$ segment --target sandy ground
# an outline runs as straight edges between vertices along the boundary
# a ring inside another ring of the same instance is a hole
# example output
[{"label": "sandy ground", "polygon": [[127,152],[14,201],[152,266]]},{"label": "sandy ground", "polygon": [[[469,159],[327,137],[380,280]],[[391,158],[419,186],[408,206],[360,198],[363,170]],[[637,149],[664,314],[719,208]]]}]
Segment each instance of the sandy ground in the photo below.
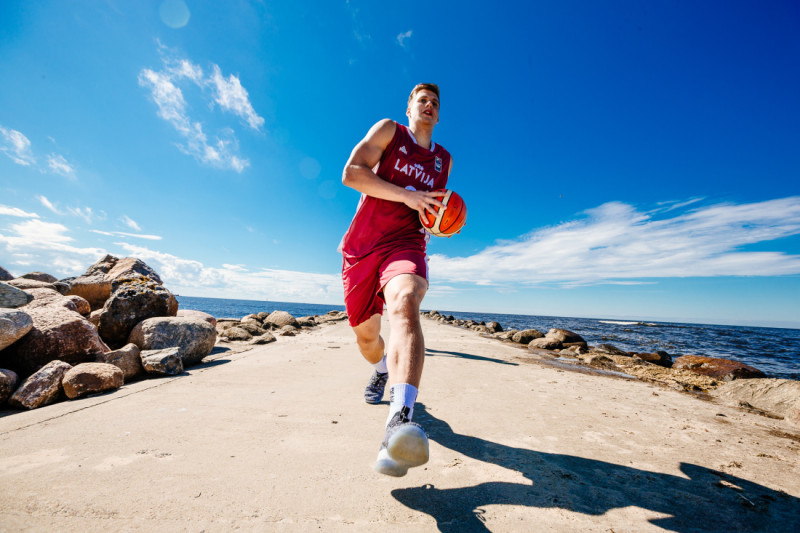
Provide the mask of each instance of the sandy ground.
[{"label": "sandy ground", "polygon": [[224,352],[182,376],[132,383],[115,392],[26,412],[0,412],[0,531],[46,531],[474,531],[798,531],[800,527],[800,440],[777,421],[646,383],[558,369],[532,361],[526,352],[465,330],[424,320],[428,355],[415,417],[431,435],[431,461],[402,478],[387,478],[372,471],[388,407],[365,405],[361,394],[372,369],[357,355],[347,323],[338,323],[242,353]]}]

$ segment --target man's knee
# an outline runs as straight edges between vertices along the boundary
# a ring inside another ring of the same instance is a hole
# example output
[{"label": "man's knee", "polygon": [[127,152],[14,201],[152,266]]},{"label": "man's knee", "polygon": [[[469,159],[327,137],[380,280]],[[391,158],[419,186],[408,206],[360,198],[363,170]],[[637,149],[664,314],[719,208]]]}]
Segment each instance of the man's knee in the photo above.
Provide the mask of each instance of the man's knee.
[{"label": "man's knee", "polygon": [[353,328],[359,346],[369,346],[379,341],[380,335],[380,315],[375,315],[366,321]]},{"label": "man's knee", "polygon": [[421,304],[427,289],[427,282],[423,278],[413,275],[393,278],[387,285],[385,292],[387,296],[387,307],[389,312],[395,314],[399,313],[405,315],[412,314],[417,315]]}]

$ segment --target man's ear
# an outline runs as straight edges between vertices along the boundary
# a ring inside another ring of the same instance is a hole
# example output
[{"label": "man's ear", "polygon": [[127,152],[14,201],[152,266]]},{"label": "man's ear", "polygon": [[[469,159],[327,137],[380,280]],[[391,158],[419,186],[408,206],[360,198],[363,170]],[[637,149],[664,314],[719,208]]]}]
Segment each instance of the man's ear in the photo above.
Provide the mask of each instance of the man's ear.
[{"label": "man's ear", "polygon": [[410,117],[410,106],[407,107],[406,115],[409,119]]}]

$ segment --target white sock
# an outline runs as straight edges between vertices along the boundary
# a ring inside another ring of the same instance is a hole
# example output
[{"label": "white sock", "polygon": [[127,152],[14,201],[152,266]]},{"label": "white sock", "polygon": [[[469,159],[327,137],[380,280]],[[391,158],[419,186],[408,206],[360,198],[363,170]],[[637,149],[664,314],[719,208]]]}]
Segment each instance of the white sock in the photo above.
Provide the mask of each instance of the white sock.
[{"label": "white sock", "polygon": [[418,389],[412,385],[405,383],[391,385],[390,392],[390,400],[389,415],[387,419],[387,425],[391,418],[404,407],[410,408],[408,418],[411,419],[413,415],[413,409],[418,393]]},{"label": "white sock", "polygon": [[377,363],[373,364],[373,365],[377,372],[381,373],[383,374],[388,373],[388,369],[386,361],[386,355],[384,354],[381,360]]}]

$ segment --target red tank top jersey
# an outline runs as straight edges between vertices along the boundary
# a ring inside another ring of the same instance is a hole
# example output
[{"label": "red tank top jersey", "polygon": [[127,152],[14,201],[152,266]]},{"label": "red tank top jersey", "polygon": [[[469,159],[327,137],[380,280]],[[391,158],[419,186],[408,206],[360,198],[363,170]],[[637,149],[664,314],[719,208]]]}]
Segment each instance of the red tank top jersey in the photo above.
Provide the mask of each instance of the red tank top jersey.
[{"label": "red tank top jersey", "polygon": [[[362,257],[375,250],[400,244],[419,248],[424,252],[426,248],[426,234],[422,228],[417,212],[403,204],[373,197],[362,194],[356,213],[342,241],[342,250],[345,255],[353,257]],[[396,123],[396,130],[380,161],[373,170],[380,178],[407,189],[428,191],[445,188],[449,173],[451,156],[444,148],[436,144],[429,150],[419,146],[406,126]]]}]

